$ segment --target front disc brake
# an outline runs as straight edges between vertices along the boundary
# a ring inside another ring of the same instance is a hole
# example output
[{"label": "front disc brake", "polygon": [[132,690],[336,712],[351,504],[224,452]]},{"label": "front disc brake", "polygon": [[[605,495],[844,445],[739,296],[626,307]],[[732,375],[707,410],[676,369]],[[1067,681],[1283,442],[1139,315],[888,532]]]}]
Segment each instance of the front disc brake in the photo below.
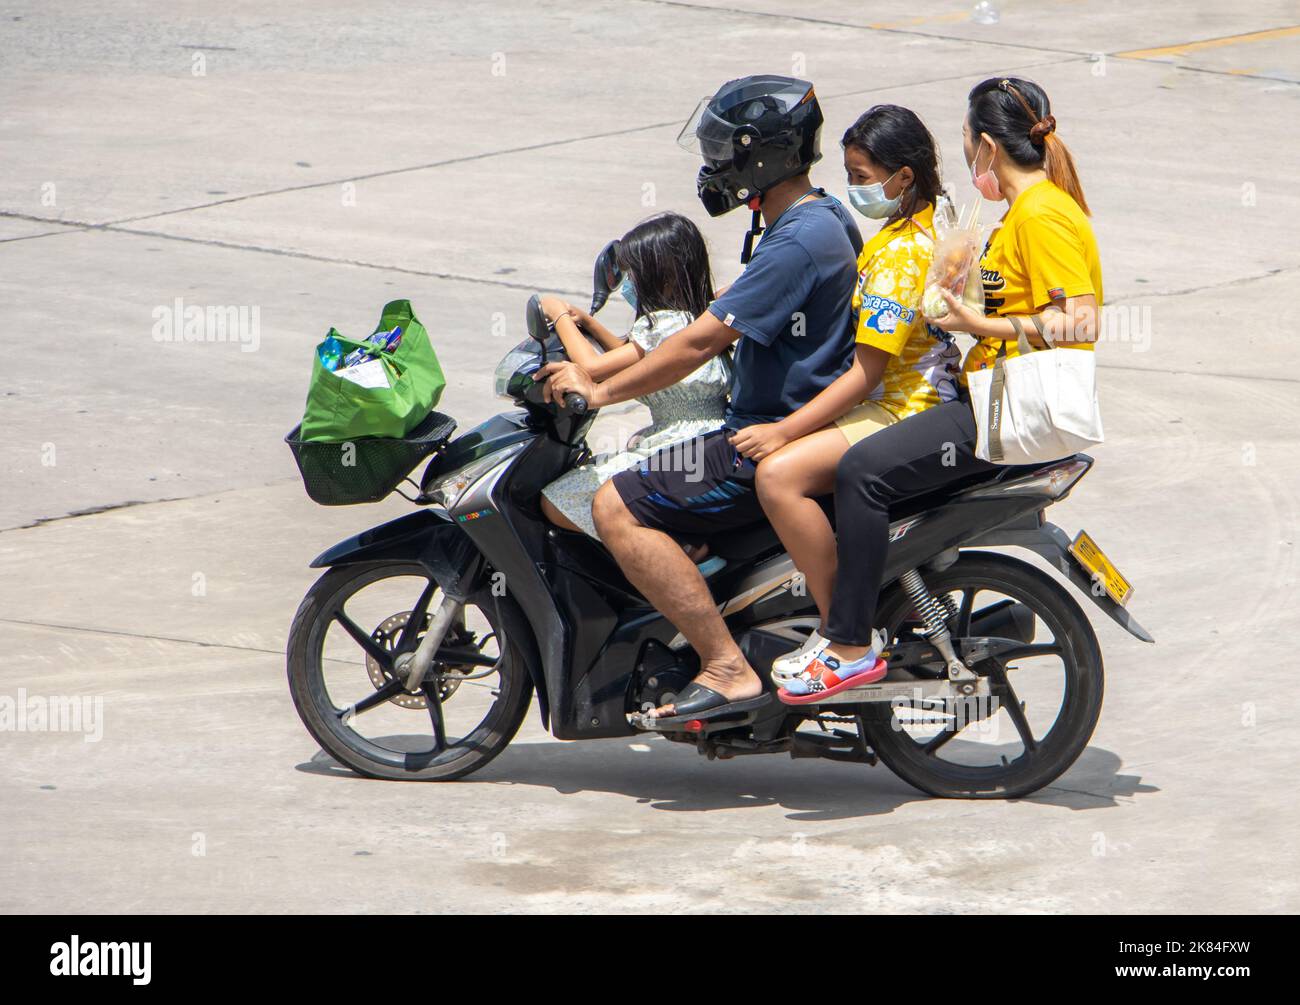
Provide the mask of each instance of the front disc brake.
[{"label": "front disc brake", "polygon": [[[371,635],[371,639],[387,651],[393,651],[404,628],[410,620],[412,612],[406,611],[391,616],[383,621]],[[435,661],[429,672],[430,677],[436,677],[439,681],[440,700],[445,702],[455,693],[467,671],[447,667]],[[427,709],[427,697],[423,694],[401,693],[389,699],[390,703],[409,709]],[[373,685],[377,690],[385,685],[390,678],[372,656],[367,655],[366,660],[367,673]],[[424,624],[417,635],[417,640],[422,637],[432,619],[432,615],[426,614]]]}]

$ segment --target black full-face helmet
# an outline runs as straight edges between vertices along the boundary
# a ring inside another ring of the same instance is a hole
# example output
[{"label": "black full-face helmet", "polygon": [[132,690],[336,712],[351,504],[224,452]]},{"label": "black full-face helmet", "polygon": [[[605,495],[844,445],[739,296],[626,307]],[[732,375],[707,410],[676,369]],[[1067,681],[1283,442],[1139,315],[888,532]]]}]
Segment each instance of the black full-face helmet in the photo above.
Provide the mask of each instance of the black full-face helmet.
[{"label": "black full-face helmet", "polygon": [[824,119],[811,83],[786,76],[756,75],[726,82],[713,96],[702,100],[678,136],[679,144],[700,154],[705,162],[697,178],[697,193],[708,213],[715,217],[757,199],[779,182],[806,172],[820,157],[819,133]]}]

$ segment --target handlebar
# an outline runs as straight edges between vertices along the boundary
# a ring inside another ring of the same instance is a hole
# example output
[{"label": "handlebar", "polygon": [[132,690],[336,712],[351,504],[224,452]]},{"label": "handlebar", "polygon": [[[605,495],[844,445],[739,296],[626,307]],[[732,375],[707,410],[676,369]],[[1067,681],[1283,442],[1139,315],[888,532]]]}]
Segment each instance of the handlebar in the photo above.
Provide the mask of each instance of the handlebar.
[{"label": "handlebar", "polygon": [[[553,407],[560,409],[575,417],[582,417],[590,411],[590,404],[584,396],[575,392],[568,392],[563,395],[562,401],[553,403]],[[545,381],[531,381],[523,392],[522,396],[524,400],[536,405],[545,405],[544,393]]]}]

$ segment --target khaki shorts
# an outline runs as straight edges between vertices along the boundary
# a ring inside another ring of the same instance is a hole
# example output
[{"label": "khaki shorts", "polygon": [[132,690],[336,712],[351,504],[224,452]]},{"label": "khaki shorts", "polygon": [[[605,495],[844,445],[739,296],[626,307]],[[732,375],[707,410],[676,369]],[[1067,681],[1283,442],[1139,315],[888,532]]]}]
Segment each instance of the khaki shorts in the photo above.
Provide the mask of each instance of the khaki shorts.
[{"label": "khaki shorts", "polygon": [[836,420],[836,424],[851,446],[868,436],[900,421],[895,415],[876,402],[864,402]]}]

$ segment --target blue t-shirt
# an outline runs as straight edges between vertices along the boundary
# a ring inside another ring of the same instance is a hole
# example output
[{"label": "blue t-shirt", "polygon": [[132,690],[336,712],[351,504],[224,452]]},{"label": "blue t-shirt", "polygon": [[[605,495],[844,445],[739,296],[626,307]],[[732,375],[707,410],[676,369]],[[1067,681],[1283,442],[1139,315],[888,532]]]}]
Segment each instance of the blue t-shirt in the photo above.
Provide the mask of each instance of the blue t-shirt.
[{"label": "blue t-shirt", "polygon": [[735,346],[729,409],[724,423],[734,431],[756,423],[777,421],[803,406],[849,368],[854,342],[850,314],[851,299],[857,278],[856,261],[863,242],[856,224],[842,204],[832,196],[809,200],[787,209],[764,234],[743,274],[707,309],[741,336]]}]

